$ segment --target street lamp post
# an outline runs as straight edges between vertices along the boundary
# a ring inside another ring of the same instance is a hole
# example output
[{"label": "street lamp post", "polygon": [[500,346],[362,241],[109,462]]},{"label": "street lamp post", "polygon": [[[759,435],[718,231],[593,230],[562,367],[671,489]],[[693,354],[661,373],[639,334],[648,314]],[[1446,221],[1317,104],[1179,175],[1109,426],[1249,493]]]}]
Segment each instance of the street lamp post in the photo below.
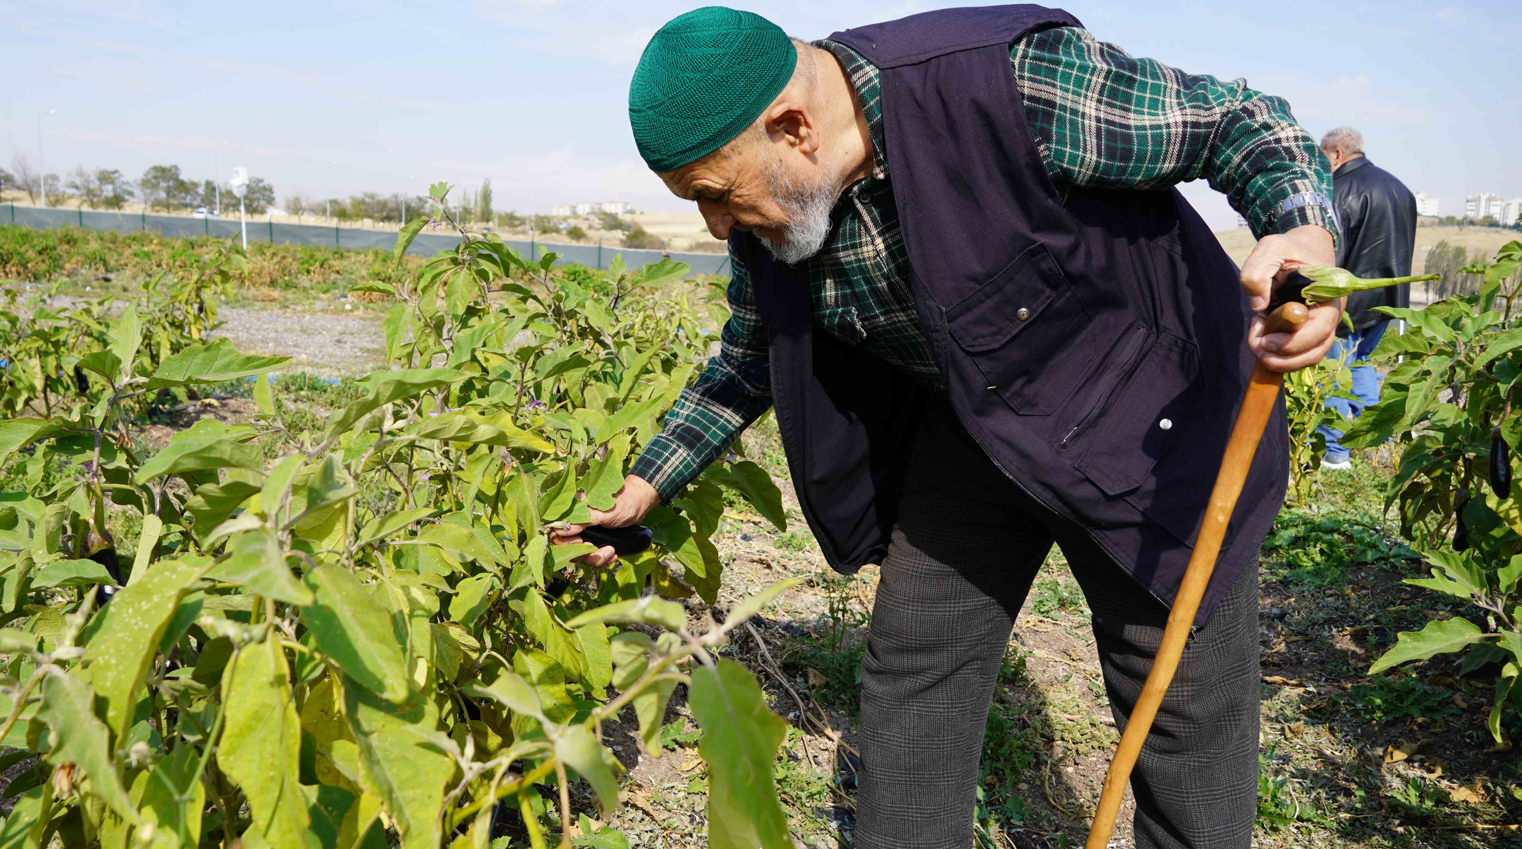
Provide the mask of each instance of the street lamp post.
[{"label": "street lamp post", "polygon": [[229,181],[230,188],[240,200],[240,224],[242,240],[242,246],[245,252],[247,251],[247,236],[244,198],[248,181],[248,170],[243,167],[234,167],[234,177]]},{"label": "street lamp post", "polygon": [[43,207],[47,207],[46,196],[46,173],[42,139],[42,119],[47,116],[55,114],[57,109],[50,109],[45,113],[40,113],[38,117],[38,128],[39,176],[38,174],[40,193]]}]

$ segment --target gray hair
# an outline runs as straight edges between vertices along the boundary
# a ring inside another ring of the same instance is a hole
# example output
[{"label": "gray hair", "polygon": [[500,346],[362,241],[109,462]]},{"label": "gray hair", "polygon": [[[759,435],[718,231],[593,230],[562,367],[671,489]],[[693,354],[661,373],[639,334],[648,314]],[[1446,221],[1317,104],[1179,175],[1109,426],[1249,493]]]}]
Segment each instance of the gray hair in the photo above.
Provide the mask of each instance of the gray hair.
[{"label": "gray hair", "polygon": [[1363,140],[1360,132],[1351,126],[1340,126],[1326,133],[1320,141],[1320,147],[1324,150],[1340,150],[1345,154],[1363,154]]}]

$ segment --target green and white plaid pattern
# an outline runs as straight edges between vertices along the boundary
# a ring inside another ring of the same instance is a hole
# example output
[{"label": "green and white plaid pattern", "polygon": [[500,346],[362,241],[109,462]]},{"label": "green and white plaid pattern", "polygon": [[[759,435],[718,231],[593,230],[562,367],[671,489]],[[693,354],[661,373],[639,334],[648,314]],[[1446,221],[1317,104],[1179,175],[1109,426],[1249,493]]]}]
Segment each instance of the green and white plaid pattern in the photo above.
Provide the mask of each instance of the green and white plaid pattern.
[{"label": "green and white plaid pattern", "polygon": [[[1320,208],[1304,207],[1279,215],[1278,204],[1291,194],[1331,190],[1327,164],[1311,137],[1295,122],[1285,101],[1249,90],[1241,80],[1225,83],[1209,76],[1192,76],[1152,60],[1139,60],[1077,28],[1055,28],[1028,35],[1011,45],[1012,70],[1046,169],[1056,183],[1091,187],[1154,188],[1204,177],[1246,216],[1255,234],[1282,232],[1307,223],[1336,229]],[[876,166],[873,174],[848,189],[834,210],[834,226],[823,250],[806,263],[816,323],[846,344],[862,346],[938,392],[945,387],[916,316],[905,272],[908,263],[886,166],[878,69],[844,45],[822,41],[846,69],[868,122]],[[727,295],[733,314],[721,332],[721,350],[666,417],[663,433],[651,441],[631,469],[668,500],[727,449],[739,433],[771,406],[768,345],[746,269],[732,258],[733,274]]]}]

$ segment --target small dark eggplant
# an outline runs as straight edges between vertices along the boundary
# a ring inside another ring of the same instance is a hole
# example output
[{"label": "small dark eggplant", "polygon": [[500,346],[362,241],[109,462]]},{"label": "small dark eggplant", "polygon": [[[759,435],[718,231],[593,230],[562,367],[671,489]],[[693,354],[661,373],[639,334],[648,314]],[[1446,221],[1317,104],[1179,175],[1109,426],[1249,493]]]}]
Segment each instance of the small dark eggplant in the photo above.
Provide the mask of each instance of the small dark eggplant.
[{"label": "small dark eggplant", "polygon": [[1498,499],[1507,499],[1510,494],[1512,475],[1509,457],[1509,445],[1502,436],[1500,426],[1493,427],[1489,461],[1489,481],[1493,492]]},{"label": "small dark eggplant", "polygon": [[78,392],[82,394],[88,393],[89,389],[89,382],[88,378],[81,368],[77,366],[73,370],[73,374]]},{"label": "small dark eggplant", "polygon": [[1461,511],[1457,517],[1457,522],[1453,537],[1452,547],[1455,552],[1463,552],[1468,550],[1470,546],[1468,538],[1468,530]]},{"label": "small dark eggplant", "polygon": [[641,525],[615,528],[610,528],[594,525],[583,528],[579,535],[583,541],[599,546],[611,546],[620,557],[641,553],[650,547],[653,535],[651,529]]}]

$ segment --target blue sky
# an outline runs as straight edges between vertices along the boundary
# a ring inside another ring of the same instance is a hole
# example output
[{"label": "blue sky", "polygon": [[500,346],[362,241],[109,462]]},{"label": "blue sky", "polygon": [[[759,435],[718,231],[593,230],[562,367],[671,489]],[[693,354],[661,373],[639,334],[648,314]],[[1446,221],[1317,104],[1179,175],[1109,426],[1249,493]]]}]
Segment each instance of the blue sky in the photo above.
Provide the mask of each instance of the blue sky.
[{"label": "blue sky", "polygon": [[[208,178],[242,164],[286,193],[419,192],[436,178],[473,186],[490,176],[498,208],[543,212],[556,202],[619,197],[647,209],[685,209],[638,160],[625,114],[628,78],[646,40],[664,21],[697,4],[659,1],[475,0],[460,2],[98,2],[0,0],[0,167],[8,167],[14,150],[38,159],[38,114],[56,108],[41,124],[47,170],[61,173],[77,165],[115,167],[136,178],[149,164],[178,163],[189,177]],[[1252,87],[1288,98],[1299,120],[1316,135],[1345,122],[1363,130],[1370,157],[1418,189],[1441,195],[1446,213],[1462,207],[1462,196],[1482,191],[1522,196],[1522,93],[1514,61],[1522,41],[1522,3],[1340,5],[1321,2],[1118,3],[1077,1],[1064,5],[1103,40],[1194,72],[1246,78]],[[836,1],[739,3],[803,38],[954,3]],[[1185,188],[1213,225],[1230,226],[1233,214],[1207,186]]]}]

